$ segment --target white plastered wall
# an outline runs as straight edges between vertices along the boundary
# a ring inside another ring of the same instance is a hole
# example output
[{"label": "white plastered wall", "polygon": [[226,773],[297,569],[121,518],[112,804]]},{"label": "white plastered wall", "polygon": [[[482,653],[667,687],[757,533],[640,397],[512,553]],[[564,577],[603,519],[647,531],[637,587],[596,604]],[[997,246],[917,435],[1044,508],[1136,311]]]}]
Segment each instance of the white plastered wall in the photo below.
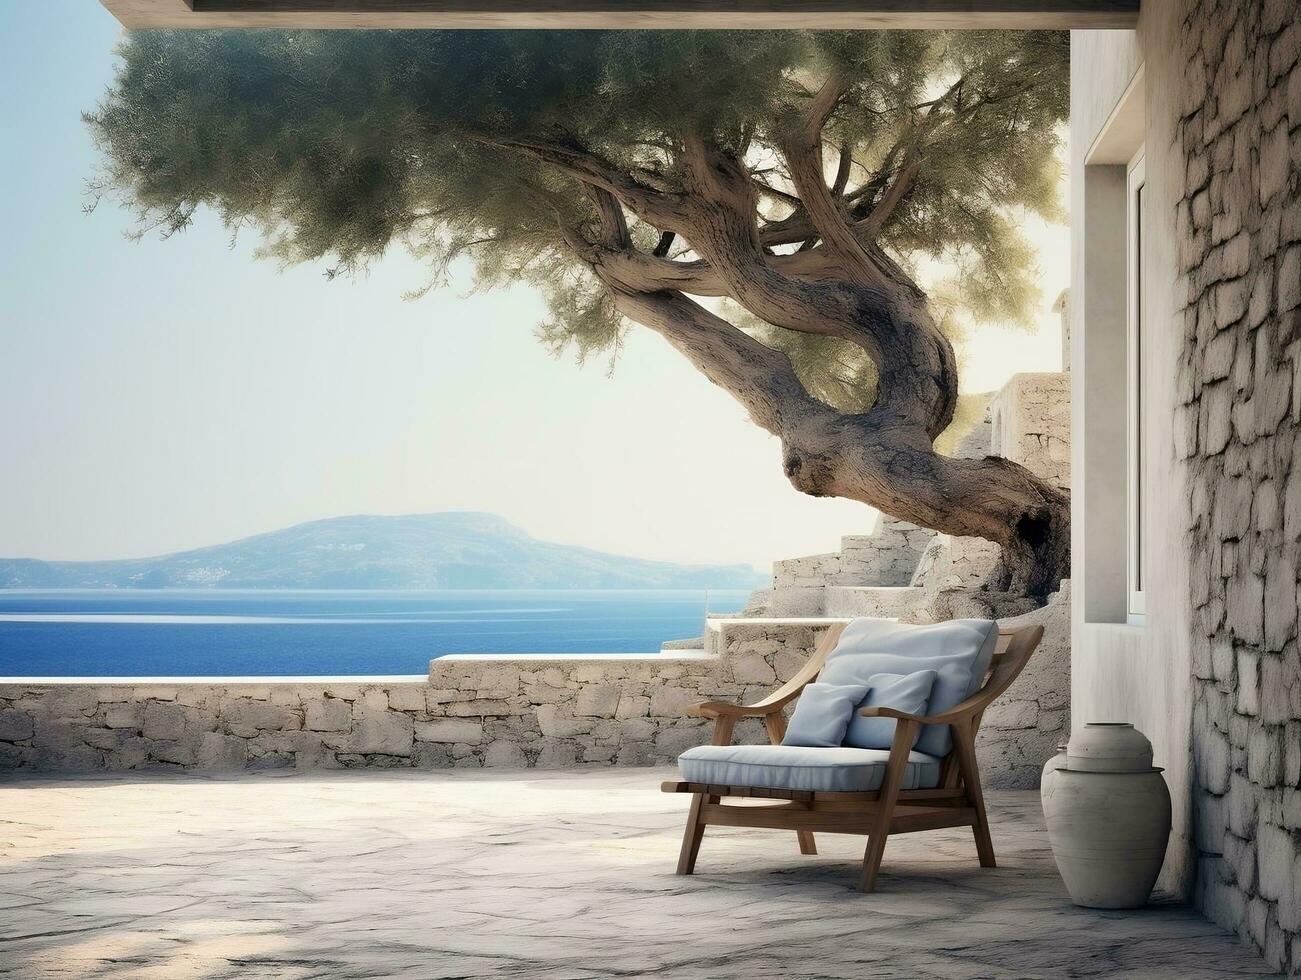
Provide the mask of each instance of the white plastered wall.
[{"label": "white plastered wall", "polygon": [[[1174,139],[1175,99],[1182,75],[1177,59],[1178,4],[1170,0],[1145,0],[1138,31],[1072,31],[1071,106],[1072,279],[1071,298],[1073,393],[1072,471],[1074,475],[1072,717],[1075,728],[1089,721],[1131,721],[1152,740],[1157,764],[1165,767],[1173,801],[1174,827],[1160,888],[1186,896],[1192,884],[1190,809],[1192,785],[1189,738],[1192,699],[1188,643],[1189,608],[1186,500],[1174,449],[1175,370],[1183,336],[1175,245],[1175,207],[1182,194],[1184,165]],[[1144,275],[1147,284],[1143,330],[1146,458],[1146,621],[1141,627],[1126,624],[1125,580],[1126,404],[1124,256],[1125,165],[1113,161],[1086,166],[1087,155],[1109,125],[1123,127],[1116,108],[1142,69],[1143,140],[1146,150],[1148,247]]]}]

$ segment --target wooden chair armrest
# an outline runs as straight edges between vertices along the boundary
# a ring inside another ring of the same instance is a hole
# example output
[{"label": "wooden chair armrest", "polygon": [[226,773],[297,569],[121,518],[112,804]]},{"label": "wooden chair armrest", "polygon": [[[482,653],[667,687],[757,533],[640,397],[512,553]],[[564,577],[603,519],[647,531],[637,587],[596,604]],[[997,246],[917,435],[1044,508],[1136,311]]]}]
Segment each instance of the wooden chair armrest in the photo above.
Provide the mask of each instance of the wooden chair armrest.
[{"label": "wooden chair armrest", "polygon": [[921,724],[932,723],[933,719],[889,707],[864,707],[857,710],[858,714],[865,717],[881,717],[912,721]]},{"label": "wooden chair armrest", "polygon": [[738,705],[726,702],[711,701],[698,704],[688,709],[687,714],[707,718],[716,718],[722,716],[737,718],[752,717],[762,717],[780,711],[786,702],[769,698],[752,705]]},{"label": "wooden chair armrest", "polygon": [[983,692],[960,703],[947,711],[934,715],[923,716],[888,707],[866,707],[859,709],[858,714],[865,717],[883,717],[911,721],[921,725],[951,725],[971,718],[986,707],[993,698],[982,696]]},{"label": "wooden chair armrest", "polygon": [[711,701],[698,704],[687,710],[688,715],[717,719],[729,718],[734,721],[746,717],[763,717],[765,721],[778,715],[784,707],[799,696],[805,686],[816,679],[829,653],[835,646],[844,628],[844,624],[837,624],[828,629],[809,659],[793,677],[771,694],[752,705],[737,705],[725,702]]},{"label": "wooden chair armrest", "polygon": [[816,677],[816,671],[811,671],[806,669],[766,697],[751,705],[737,705],[726,702],[709,701],[697,705],[688,710],[688,714],[697,715],[708,718],[724,716],[736,719],[747,717],[765,717],[777,714],[788,704],[797,698],[805,686]]}]

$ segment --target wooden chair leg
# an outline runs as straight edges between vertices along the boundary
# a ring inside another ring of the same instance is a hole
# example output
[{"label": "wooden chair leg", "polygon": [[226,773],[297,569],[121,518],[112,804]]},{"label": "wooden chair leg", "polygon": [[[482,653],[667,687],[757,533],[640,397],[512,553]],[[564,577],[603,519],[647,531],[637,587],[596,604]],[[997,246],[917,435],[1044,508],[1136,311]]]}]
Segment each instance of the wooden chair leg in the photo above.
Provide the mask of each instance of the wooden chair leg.
[{"label": "wooden chair leg", "polygon": [[[718,798],[698,793],[693,794],[676,871],[677,875],[691,875],[694,870],[706,825],[701,819],[703,807],[707,802],[717,802]],[[730,745],[736,719],[730,716],[721,715],[716,718],[711,741],[713,745]]]},{"label": "wooden chair leg", "polygon": [[[780,745],[786,732],[786,725],[784,717],[779,711],[764,716],[765,727],[772,745]],[[816,843],[813,832],[802,830],[796,831],[798,844],[801,854],[808,855],[817,855]]]},{"label": "wooden chair leg", "polygon": [[916,729],[916,722],[901,720],[897,723],[884,778],[879,791],[876,818],[866,846],[859,886],[859,892],[869,893],[873,891],[883,855],[895,806],[902,784]]},{"label": "wooden chair leg", "polygon": [[968,800],[975,811],[973,830],[980,866],[987,868],[997,867],[983,796],[974,743],[974,724],[971,728],[955,725],[952,729],[965,792]]},{"label": "wooden chair leg", "polygon": [[701,820],[703,807],[706,801],[706,794],[697,793],[693,795],[687,819],[685,831],[676,871],[676,875],[689,875],[693,873],[706,825]]},{"label": "wooden chair leg", "polygon": [[[813,832],[805,830],[797,830],[796,833],[801,854],[808,855],[815,855],[818,853]],[[807,805],[803,805],[796,803],[789,804],[792,809],[812,809]]]}]

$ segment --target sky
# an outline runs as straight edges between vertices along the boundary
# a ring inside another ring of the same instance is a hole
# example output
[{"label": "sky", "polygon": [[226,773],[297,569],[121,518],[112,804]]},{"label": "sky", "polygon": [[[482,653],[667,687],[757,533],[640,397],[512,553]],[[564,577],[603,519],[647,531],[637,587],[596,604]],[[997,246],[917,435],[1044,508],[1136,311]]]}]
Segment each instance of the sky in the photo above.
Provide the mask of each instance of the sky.
[{"label": "sky", "polygon": [[[427,278],[418,262],[395,250],[361,279],[325,281],[322,266],[280,267],[254,258],[252,236],[234,242],[211,214],[171,240],[127,240],[131,216],[109,203],[85,214],[86,182],[96,171],[98,156],[79,115],[97,103],[112,76],[119,26],[98,4],[82,0],[0,4],[0,183],[4,196],[0,273],[0,558],[101,559],[158,555],[342,514],[482,510],[499,514],[539,538],[654,559],[767,566],[775,559],[834,550],[841,535],[869,532],[876,513],[858,502],[805,498],[781,474],[780,445],[650,331],[634,326],[612,372],[605,363],[552,357],[534,338],[542,303],[525,287],[468,296],[465,280],[412,302],[402,296]],[[994,390],[1016,372],[1060,369],[1060,323],[1049,307],[1068,279],[1068,230],[1035,223],[1028,230],[1039,249],[1043,293],[1037,331],[984,327],[966,344],[963,390]]]}]

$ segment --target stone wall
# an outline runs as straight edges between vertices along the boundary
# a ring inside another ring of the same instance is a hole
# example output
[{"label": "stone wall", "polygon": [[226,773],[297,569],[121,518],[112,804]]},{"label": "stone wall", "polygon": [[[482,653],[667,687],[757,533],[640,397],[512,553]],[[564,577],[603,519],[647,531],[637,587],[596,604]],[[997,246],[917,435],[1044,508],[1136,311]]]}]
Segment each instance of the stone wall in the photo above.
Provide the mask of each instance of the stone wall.
[{"label": "stone wall", "polygon": [[1190,488],[1193,709],[1194,827],[1198,865],[1196,899],[1211,919],[1231,928],[1262,950],[1269,963],[1301,976],[1301,660],[1298,653],[1298,570],[1301,566],[1301,195],[1301,21],[1293,0],[1183,2],[1183,104],[1178,137],[1186,169],[1177,238],[1184,296],[1184,344],[1178,379],[1177,453],[1186,461]]},{"label": "stone wall", "polygon": [[773,588],[819,588],[825,585],[852,585],[892,587],[909,585],[923,551],[934,537],[935,532],[880,514],[871,534],[844,536],[839,552],[776,561],[773,566]]},{"label": "stone wall", "polygon": [[[989,781],[994,788],[1021,789],[1039,788],[1043,765],[1070,736],[1071,607],[1070,581],[1063,581],[1061,591],[1052,595],[1043,607],[1016,617],[1000,618],[1000,625],[1014,628],[1029,625],[1043,625],[1045,632],[1040,645],[1017,681],[984,713],[976,752],[982,772],[993,774]],[[954,613],[963,614],[965,610],[954,609]]]},{"label": "stone wall", "polygon": [[[76,771],[176,769],[539,767],[671,764],[684,749],[708,741],[708,724],[683,712],[693,704],[712,699],[741,703],[760,699],[799,670],[832,620],[797,622],[754,620],[720,623],[715,654],[622,655],[605,657],[521,656],[448,656],[432,662],[428,681],[322,681],[114,684],[0,685],[0,770]],[[987,713],[978,748],[987,786],[1031,786],[1064,718],[1065,691],[1049,680],[1065,650],[1059,630],[1049,638],[1024,677]],[[736,728],[738,741],[768,741],[759,723],[749,720]],[[1027,731],[1045,744],[1028,750]]]},{"label": "stone wall", "polygon": [[981,538],[937,535],[923,555],[911,584],[917,589],[932,592],[945,589],[978,589],[984,587],[1001,559],[1001,547],[995,543]]},{"label": "stone wall", "polygon": [[1070,431],[1071,419],[1070,374],[1062,372],[1018,373],[994,396],[989,409],[992,422],[992,453],[1020,463],[1041,477],[1063,488],[1070,488]]},{"label": "stone wall", "polygon": [[[340,681],[15,684],[0,685],[0,768],[57,771],[188,768],[204,769],[533,766],[555,768],[587,763],[628,765],[669,764],[686,748],[709,740],[703,720],[683,715],[686,707],[710,699],[739,702],[764,696],[798,669],[831,621],[814,624],[769,623],[758,630],[747,624],[721,630],[720,654],[577,656],[447,656],[432,662],[428,681]],[[739,726],[737,738],[766,741],[758,725]]]},{"label": "stone wall", "polygon": [[[934,532],[880,513],[870,534],[843,536],[840,551],[775,561],[771,588],[756,590],[742,615],[784,618],[799,617],[838,617],[843,616],[831,608],[830,595],[838,590],[866,590],[872,594],[904,590],[910,585],[922,556],[937,537]],[[868,599],[866,605],[867,612],[851,612],[844,615],[896,616],[895,605]],[[864,604],[850,600],[852,608]]]},{"label": "stone wall", "polygon": [[665,656],[661,658],[527,661],[485,658],[447,663],[430,682],[217,684],[201,682],[161,685],[0,687],[0,767],[59,771],[188,767],[211,769],[397,767],[562,766],[585,762],[633,764],[668,760],[684,747],[703,741],[700,720],[683,718],[679,709],[713,690],[735,697],[742,688],[715,679],[714,665]]}]

